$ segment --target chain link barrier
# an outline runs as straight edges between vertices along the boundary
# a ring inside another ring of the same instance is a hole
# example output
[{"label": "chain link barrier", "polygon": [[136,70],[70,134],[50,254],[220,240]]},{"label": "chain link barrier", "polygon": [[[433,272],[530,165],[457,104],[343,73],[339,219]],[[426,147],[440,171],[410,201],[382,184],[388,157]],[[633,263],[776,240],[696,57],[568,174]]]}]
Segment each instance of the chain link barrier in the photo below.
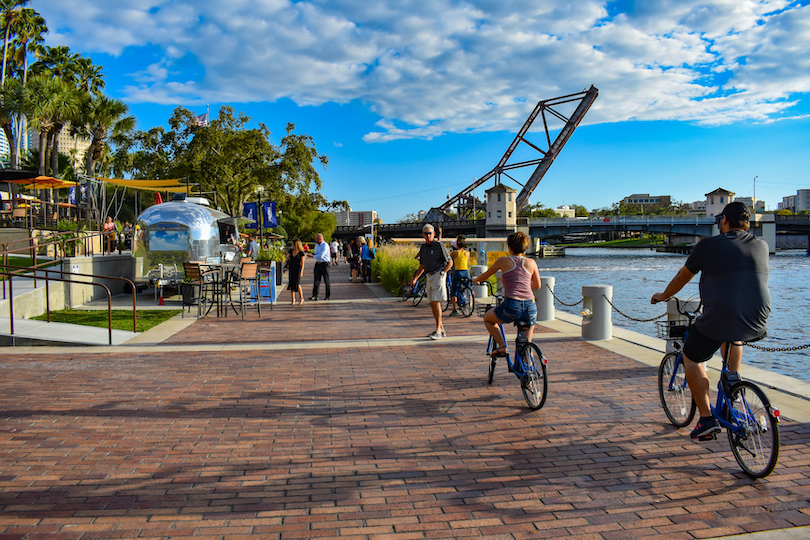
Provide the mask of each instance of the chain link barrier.
[{"label": "chain link barrier", "polygon": [[766,352],[794,352],[806,349],[810,349],[810,344],[800,345],[801,346],[781,347],[767,347],[758,345],[751,343],[744,342],[744,345],[759,350]]},{"label": "chain link barrier", "polygon": [[[744,345],[765,352],[794,352],[802,350],[810,349],[810,344],[806,344],[797,346],[783,347],[769,347],[758,345],[752,343],[744,342]],[[607,296],[603,294],[603,297],[616,312],[628,319],[637,322],[651,322],[663,318],[667,313],[648,319],[641,319],[629,316],[616,307]],[[559,299],[547,283],[546,287],[557,302],[565,306],[573,307],[583,302],[584,298],[575,303],[566,303]]]},{"label": "chain link barrier", "polygon": [[666,312],[656,317],[648,319],[640,319],[632,317],[624,313],[615,306],[607,296],[603,294],[603,298],[610,304],[613,309],[626,318],[636,322],[650,322],[655,321],[665,316],[666,316]]},{"label": "chain link barrier", "polygon": [[561,304],[568,307],[572,307],[576,306],[584,301],[584,299],[579,300],[578,302],[569,304],[564,302],[558,298],[554,292],[548,284],[545,285],[550,292],[555,300]]}]

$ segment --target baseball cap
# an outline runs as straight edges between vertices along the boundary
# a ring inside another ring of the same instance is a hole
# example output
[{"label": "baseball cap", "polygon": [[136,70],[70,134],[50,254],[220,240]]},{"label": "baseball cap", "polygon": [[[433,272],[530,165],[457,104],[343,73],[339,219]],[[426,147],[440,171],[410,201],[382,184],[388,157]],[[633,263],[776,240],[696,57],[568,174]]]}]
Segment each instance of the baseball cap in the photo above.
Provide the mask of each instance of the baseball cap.
[{"label": "baseball cap", "polygon": [[736,201],[726,205],[721,213],[716,216],[719,220],[719,217],[725,215],[730,222],[746,222],[750,220],[750,214],[749,209],[746,204]]}]

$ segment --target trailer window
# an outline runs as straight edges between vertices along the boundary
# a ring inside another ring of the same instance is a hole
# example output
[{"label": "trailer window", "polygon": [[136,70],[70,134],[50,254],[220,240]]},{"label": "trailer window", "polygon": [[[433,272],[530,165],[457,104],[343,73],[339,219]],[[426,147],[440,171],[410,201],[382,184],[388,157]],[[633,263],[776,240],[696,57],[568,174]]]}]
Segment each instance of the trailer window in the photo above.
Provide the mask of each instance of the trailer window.
[{"label": "trailer window", "polygon": [[149,251],[188,251],[189,247],[189,236],[188,231],[178,230],[153,230],[149,232]]}]

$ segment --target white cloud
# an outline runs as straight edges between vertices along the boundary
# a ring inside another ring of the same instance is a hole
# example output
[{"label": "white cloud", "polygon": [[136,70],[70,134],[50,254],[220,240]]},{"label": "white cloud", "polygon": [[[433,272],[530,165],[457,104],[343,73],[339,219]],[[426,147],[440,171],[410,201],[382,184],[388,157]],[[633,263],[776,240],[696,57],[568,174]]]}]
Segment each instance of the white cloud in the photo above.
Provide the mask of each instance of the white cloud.
[{"label": "white cloud", "polygon": [[[133,85],[127,88],[128,100],[162,103],[273,101],[285,97],[305,106],[361,100],[382,117],[377,130],[366,135],[365,141],[435,137],[447,132],[515,130],[538,100],[575,92],[594,84],[601,94],[585,121],[590,123],[629,120],[674,119],[713,124],[750,120],[768,122],[791,114],[800,94],[810,91],[810,62],[805,48],[810,39],[810,9],[784,0],[661,0],[635,3],[633,10],[609,18],[606,3],[592,0],[564,3],[553,0],[380,0],[312,0],[293,3],[287,0],[229,0],[227,13],[219,0],[120,0],[113,6],[106,0],[39,0],[37,6],[53,29],[48,42],[68,45],[76,51],[120,53],[129,47],[152,45],[161,48],[165,59],[132,69]],[[192,56],[203,68],[195,78],[175,68],[174,63]]]}]

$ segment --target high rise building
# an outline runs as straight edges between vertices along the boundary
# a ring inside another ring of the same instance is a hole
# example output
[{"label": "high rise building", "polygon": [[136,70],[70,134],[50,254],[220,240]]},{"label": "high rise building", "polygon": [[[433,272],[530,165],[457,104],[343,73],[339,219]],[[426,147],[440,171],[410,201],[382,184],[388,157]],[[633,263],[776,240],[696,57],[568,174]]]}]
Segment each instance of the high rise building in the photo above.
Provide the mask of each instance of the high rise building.
[{"label": "high rise building", "polygon": [[[84,170],[84,165],[87,151],[92,141],[88,138],[70,136],[70,125],[65,125],[61,131],[57,145],[58,152],[71,157],[74,170],[78,172]],[[28,136],[29,149],[33,150],[39,150],[39,133],[29,129]]]}]

